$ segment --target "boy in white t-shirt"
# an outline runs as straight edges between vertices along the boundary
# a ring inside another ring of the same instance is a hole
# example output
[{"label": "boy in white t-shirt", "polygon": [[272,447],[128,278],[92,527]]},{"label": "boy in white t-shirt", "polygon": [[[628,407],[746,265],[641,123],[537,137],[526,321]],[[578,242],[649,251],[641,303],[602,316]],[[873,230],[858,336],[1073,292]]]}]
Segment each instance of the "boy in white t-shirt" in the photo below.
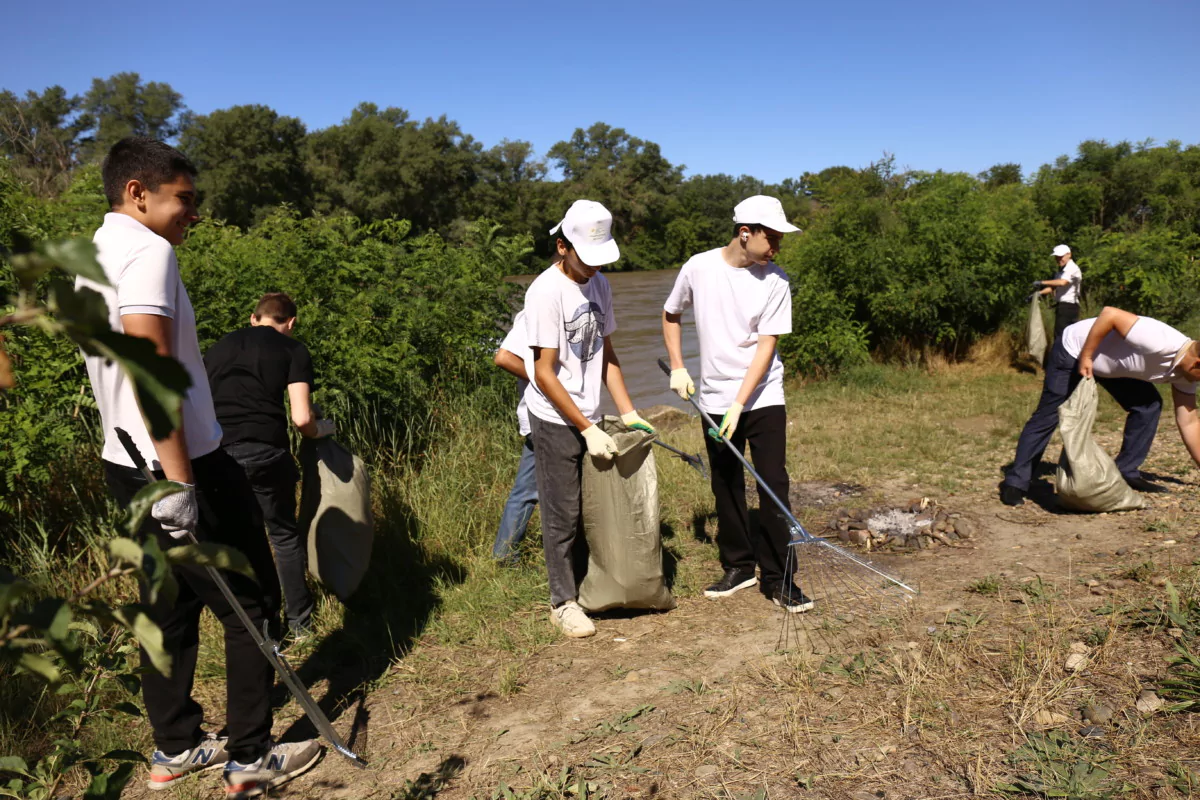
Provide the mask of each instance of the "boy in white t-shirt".
[{"label": "boy in white t-shirt", "polygon": [[1066,327],[1078,321],[1080,311],[1079,306],[1082,276],[1081,270],[1073,260],[1070,248],[1063,243],[1053,248],[1052,255],[1061,269],[1055,279],[1034,282],[1034,286],[1044,295],[1053,292],[1056,299],[1054,341],[1058,341]]},{"label": "boy in white t-shirt", "polygon": [[[742,201],[734,208],[734,237],[726,246],[695,255],[684,264],[663,309],[663,334],[671,365],[670,388],[687,400],[696,390],[682,358],[681,314],[690,306],[694,309],[701,363],[699,406],[709,415],[722,417],[718,434],[743,453],[748,443],[756,471],[779,498],[787,503],[789,482],[786,466],[787,423],[782,381],[783,367],[776,350],[778,337],[792,331],[792,301],[787,276],[771,259],[778,252],[783,234],[800,230],[788,222],[780,201],[760,194]],[[717,542],[724,576],[705,590],[707,597],[725,597],[759,582],[754,567],[760,569],[762,594],[793,614],[811,609],[814,603],[794,584],[794,575],[784,575],[790,536],[788,521],[760,487],[760,527],[750,531],[743,466],[729,447],[711,435],[705,435],[718,518]]]},{"label": "boy in white t-shirt", "polygon": [[1200,347],[1185,335],[1163,322],[1107,306],[1098,317],[1071,324],[1054,343],[1047,361],[1043,389],[1038,405],[1020,434],[1014,461],[1000,487],[1000,499],[1005,505],[1021,506],[1033,480],[1033,473],[1058,424],[1058,410],[1083,377],[1094,377],[1117,401],[1127,413],[1121,450],[1115,461],[1127,484],[1141,492],[1166,492],[1164,488],[1145,479],[1139,470],[1155,438],[1163,400],[1154,384],[1170,383],[1177,426],[1183,443],[1194,460],[1200,465],[1200,419],[1196,411],[1196,383],[1200,378]]},{"label": "boy in white t-shirt", "polygon": [[[76,285],[97,291],[107,303],[112,330],[152,340],[160,354],[175,357],[189,373],[192,385],[182,400],[182,425],[161,441],[151,437],[127,376],[119,366],[97,355],[84,358],[104,429],[103,466],[108,487],[123,506],[147,483],[115,433],[123,428],[158,477],[180,483],[185,490],[156,502],[139,535],[156,538],[163,551],[178,544],[190,530],[201,542],[214,542],[237,548],[247,556],[257,579],[228,571],[223,576],[255,626],[279,623],[280,591],[272,554],[262,527],[255,525],[257,503],[243,469],[220,447],[222,439],[197,338],[195,314],[180,276],[174,250],[182,241],[186,227],[197,220],[194,168],[181,153],[160,141],[130,136],[113,145],[101,166],[105,192],[111,208],[94,237],[99,261],[111,285],[106,287],[81,277]],[[195,566],[173,566],[179,593],[172,603],[162,596],[149,606],[149,615],[162,631],[164,648],[172,659],[171,676],[159,674],[143,654],[142,692],[157,749],[151,760],[148,787],[160,790],[195,772],[223,764],[228,798],[254,797],[312,767],[322,752],[315,741],[271,743],[273,669],[205,569]],[[199,643],[200,614],[207,605],[225,629],[228,739],[203,732],[203,710],[191,695]]]},{"label": "boy in white t-shirt", "polygon": [[533,379],[525,393],[536,461],[536,479],[541,512],[543,543],[552,603],[551,621],[570,638],[593,636],[596,627],[576,602],[578,585],[587,564],[586,541],[579,531],[581,516],[581,476],[584,455],[607,460],[617,452],[613,439],[598,427],[601,384],[607,387],[626,426],[654,433],[654,429],[636,413],[625,386],[621,367],[609,337],[616,329],[609,284],[599,269],[619,259],[619,249],[611,233],[612,216],[602,204],[578,199],[552,231],[556,261],[533,281],[526,292],[524,309],[526,338],[531,354],[527,372]]},{"label": "boy in white t-shirt", "polygon": [[536,478],[536,462],[530,430],[528,410],[524,395],[529,382],[525,364],[531,360],[532,352],[525,343],[526,331],[523,310],[515,316],[510,330],[494,355],[494,363],[517,378],[520,399],[516,411],[520,434],[523,440],[522,451],[513,485],[505,505],[493,547],[493,558],[505,565],[515,565],[517,561],[516,549],[525,536],[528,524],[538,501]]}]

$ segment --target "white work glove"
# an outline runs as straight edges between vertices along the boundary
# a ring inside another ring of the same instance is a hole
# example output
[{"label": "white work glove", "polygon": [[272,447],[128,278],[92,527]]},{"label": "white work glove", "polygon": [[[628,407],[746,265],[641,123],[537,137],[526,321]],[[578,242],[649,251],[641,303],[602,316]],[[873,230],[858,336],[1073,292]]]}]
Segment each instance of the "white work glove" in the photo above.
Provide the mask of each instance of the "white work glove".
[{"label": "white work glove", "polygon": [[585,440],[589,454],[593,457],[605,460],[611,459],[617,452],[615,440],[594,424],[581,431]]},{"label": "white work glove", "polygon": [[686,401],[695,393],[695,385],[686,368],[673,369],[670,373],[670,389]]},{"label": "white work glove", "polygon": [[620,419],[627,428],[639,430],[646,432],[653,435],[655,432],[655,428],[642,418],[635,410],[621,415]]},{"label": "white work glove", "polygon": [[175,482],[179,486],[184,487],[182,491],[171,494],[156,501],[152,507],[151,516],[158,521],[165,532],[175,539],[185,539],[188,533],[195,533],[198,521],[198,503],[194,484]]},{"label": "white work glove", "polygon": [[336,431],[336,423],[331,419],[318,419],[316,422],[316,432],[313,438],[320,439],[332,436]]},{"label": "white work glove", "polygon": [[718,438],[731,438],[735,431],[744,405],[740,403],[734,402],[730,407],[723,417],[717,432]]}]

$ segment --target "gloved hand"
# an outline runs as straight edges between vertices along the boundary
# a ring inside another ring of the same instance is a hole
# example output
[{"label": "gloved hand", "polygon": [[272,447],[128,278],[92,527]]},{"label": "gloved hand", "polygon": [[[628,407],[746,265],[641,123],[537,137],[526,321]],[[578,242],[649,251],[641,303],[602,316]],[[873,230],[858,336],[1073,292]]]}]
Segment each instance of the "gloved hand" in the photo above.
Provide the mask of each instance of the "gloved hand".
[{"label": "gloved hand", "polygon": [[581,431],[585,440],[589,454],[593,457],[605,460],[611,459],[617,452],[615,440],[594,424]]},{"label": "gloved hand", "polygon": [[188,533],[195,533],[198,521],[198,504],[194,485],[180,482],[175,483],[184,489],[157,500],[152,507],[151,516],[160,523],[164,531],[176,539],[185,539]]},{"label": "gloved hand", "polygon": [[1040,290],[1045,288],[1044,281],[1040,280],[1036,280],[1031,283],[1031,288],[1035,290]]},{"label": "gloved hand", "polygon": [[1037,292],[1033,292],[1027,296],[1024,300],[1025,304],[1030,302],[1040,294]]},{"label": "gloved hand", "polygon": [[670,371],[670,388],[685,401],[689,399],[695,392],[695,385],[686,368],[679,368]]},{"label": "gloved hand", "polygon": [[743,407],[741,403],[733,402],[730,407],[723,417],[718,429],[716,438],[718,439],[731,437],[736,429]]},{"label": "gloved hand", "polygon": [[313,438],[322,439],[333,435],[336,431],[336,423],[331,419],[318,419],[316,422],[316,432]]},{"label": "gloved hand", "polygon": [[651,434],[655,434],[655,429],[635,411],[621,415],[621,422],[628,428],[640,430]]}]

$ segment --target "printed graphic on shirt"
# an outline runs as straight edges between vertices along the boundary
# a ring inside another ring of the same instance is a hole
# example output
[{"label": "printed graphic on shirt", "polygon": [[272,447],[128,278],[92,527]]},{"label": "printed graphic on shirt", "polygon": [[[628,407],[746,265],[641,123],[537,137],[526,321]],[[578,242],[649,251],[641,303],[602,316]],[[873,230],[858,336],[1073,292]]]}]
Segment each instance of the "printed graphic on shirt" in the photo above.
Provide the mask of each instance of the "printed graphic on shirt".
[{"label": "printed graphic on shirt", "polygon": [[[602,331],[604,330],[605,316],[601,306],[593,301],[580,305],[569,320],[565,321],[564,326],[572,353],[579,359],[582,365],[588,364],[603,345]],[[586,368],[583,372],[583,379],[586,380]]]}]

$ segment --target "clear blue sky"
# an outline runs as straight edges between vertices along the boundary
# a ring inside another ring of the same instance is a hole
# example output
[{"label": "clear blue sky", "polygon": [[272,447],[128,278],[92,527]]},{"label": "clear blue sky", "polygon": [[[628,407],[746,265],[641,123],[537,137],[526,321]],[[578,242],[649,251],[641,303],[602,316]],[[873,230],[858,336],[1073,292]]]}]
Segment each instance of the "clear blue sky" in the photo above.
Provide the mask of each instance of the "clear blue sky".
[{"label": "clear blue sky", "polygon": [[0,87],[21,92],[57,84],[82,93],[93,79],[128,70],[172,85],[199,114],[236,104],[259,103],[304,120],[311,130],[337,123],[361,100],[402,107],[418,118],[445,114],[488,147],[504,138],[529,140],[541,154],[576,129],[600,120],[660,144],[666,157],[695,173],[749,174],[772,181],[835,165],[863,166],[889,151],[903,168],[979,171],[997,162],[1016,161],[1028,172],[1090,138],[1200,142],[1200,1],[957,2],[658,2],[344,2],[120,4],[16,1],[4,12],[5,44],[0,50]]}]

